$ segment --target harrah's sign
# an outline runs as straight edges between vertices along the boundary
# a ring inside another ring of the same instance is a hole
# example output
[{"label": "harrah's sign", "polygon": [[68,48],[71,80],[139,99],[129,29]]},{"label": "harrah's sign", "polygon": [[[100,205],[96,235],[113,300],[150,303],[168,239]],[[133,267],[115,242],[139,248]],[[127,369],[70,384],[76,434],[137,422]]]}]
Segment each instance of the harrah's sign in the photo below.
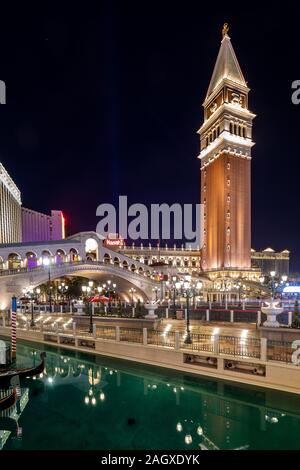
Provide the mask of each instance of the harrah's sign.
[{"label": "harrah's sign", "polygon": [[110,239],[108,238],[104,240],[104,246],[109,247],[120,247],[124,245],[124,239],[121,238],[117,239]]}]

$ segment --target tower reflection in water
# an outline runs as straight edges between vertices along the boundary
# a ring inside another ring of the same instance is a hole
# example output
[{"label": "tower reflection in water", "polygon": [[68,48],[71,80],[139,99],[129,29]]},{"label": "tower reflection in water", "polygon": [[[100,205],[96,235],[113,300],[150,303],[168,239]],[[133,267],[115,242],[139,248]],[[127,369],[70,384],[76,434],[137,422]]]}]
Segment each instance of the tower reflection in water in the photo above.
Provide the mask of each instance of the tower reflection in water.
[{"label": "tower reflection in water", "polygon": [[[281,442],[283,447],[294,446],[293,442],[284,443],[288,428],[300,432],[300,397],[282,394],[260,389],[249,388],[204,378],[188,376],[184,374],[111,360],[107,358],[89,356],[71,352],[67,354],[56,353],[51,349],[47,353],[46,366],[43,374],[23,382],[22,395],[18,412],[16,407],[10,411],[12,417],[17,421],[21,422],[23,430],[23,446],[36,445],[29,440],[34,428],[29,423],[37,422],[37,426],[44,426],[38,419],[37,413],[42,412],[46,421],[48,412],[47,432],[50,436],[55,435],[58,419],[60,432],[61,448],[65,445],[63,441],[65,435],[73,435],[75,443],[76,438],[74,429],[70,424],[72,420],[77,419],[80,427],[85,430],[87,425],[91,436],[88,444],[97,448],[112,448],[117,445],[121,448],[199,449],[203,450],[268,448]],[[40,352],[24,346],[19,346],[18,355],[18,363],[24,365],[34,364]],[[8,440],[10,449],[17,446],[10,441],[15,438],[16,431],[0,430],[0,444],[2,448]],[[56,447],[60,444],[51,437],[47,445]],[[54,424],[50,416],[60,413]],[[106,437],[100,440],[96,437],[98,433]],[[113,444],[110,438],[117,435],[120,443],[114,438]]]}]

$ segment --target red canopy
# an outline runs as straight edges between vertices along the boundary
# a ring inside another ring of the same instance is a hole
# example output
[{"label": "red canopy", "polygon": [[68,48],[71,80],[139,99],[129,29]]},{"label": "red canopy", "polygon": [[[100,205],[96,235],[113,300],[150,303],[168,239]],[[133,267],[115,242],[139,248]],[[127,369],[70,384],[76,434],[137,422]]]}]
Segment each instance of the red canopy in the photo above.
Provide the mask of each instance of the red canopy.
[{"label": "red canopy", "polygon": [[103,296],[95,296],[90,298],[89,301],[92,302],[109,302],[110,300],[110,298],[102,295]]}]

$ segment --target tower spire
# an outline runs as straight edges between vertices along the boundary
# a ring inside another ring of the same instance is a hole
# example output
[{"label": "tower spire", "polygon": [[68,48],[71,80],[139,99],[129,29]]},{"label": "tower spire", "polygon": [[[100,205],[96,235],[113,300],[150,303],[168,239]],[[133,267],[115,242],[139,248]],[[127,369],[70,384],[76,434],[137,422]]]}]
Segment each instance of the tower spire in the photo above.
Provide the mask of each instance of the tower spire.
[{"label": "tower spire", "polygon": [[228,34],[229,28],[228,23],[224,23],[222,31],[222,39],[220,48],[215,65],[210,83],[207,92],[206,99],[208,99],[218,87],[220,84],[226,80],[229,80],[232,84],[248,88],[245,80]]}]

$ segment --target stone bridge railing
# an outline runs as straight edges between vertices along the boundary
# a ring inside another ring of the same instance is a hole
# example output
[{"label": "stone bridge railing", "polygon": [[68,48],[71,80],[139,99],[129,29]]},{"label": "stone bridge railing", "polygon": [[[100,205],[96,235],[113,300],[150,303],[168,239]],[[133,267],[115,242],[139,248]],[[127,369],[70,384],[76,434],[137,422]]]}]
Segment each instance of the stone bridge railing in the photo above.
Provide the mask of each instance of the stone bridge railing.
[{"label": "stone bridge railing", "polygon": [[54,264],[54,263],[49,266],[38,266],[29,268],[25,267],[26,268],[9,269],[0,271],[0,276],[12,276],[29,273],[32,274],[42,272],[47,272],[49,271],[56,274],[57,270],[62,270],[66,271],[73,272],[77,270],[82,270],[88,266],[90,269],[99,270],[103,270],[104,266],[110,272],[118,273],[123,272],[128,273],[128,277],[134,277],[137,279],[145,278],[156,284],[158,283],[151,278],[151,270],[147,267],[147,271],[149,271],[150,275],[147,275],[145,271],[143,273],[137,272],[131,270],[115,264],[107,263],[99,261],[83,260],[77,261],[71,261]]}]

